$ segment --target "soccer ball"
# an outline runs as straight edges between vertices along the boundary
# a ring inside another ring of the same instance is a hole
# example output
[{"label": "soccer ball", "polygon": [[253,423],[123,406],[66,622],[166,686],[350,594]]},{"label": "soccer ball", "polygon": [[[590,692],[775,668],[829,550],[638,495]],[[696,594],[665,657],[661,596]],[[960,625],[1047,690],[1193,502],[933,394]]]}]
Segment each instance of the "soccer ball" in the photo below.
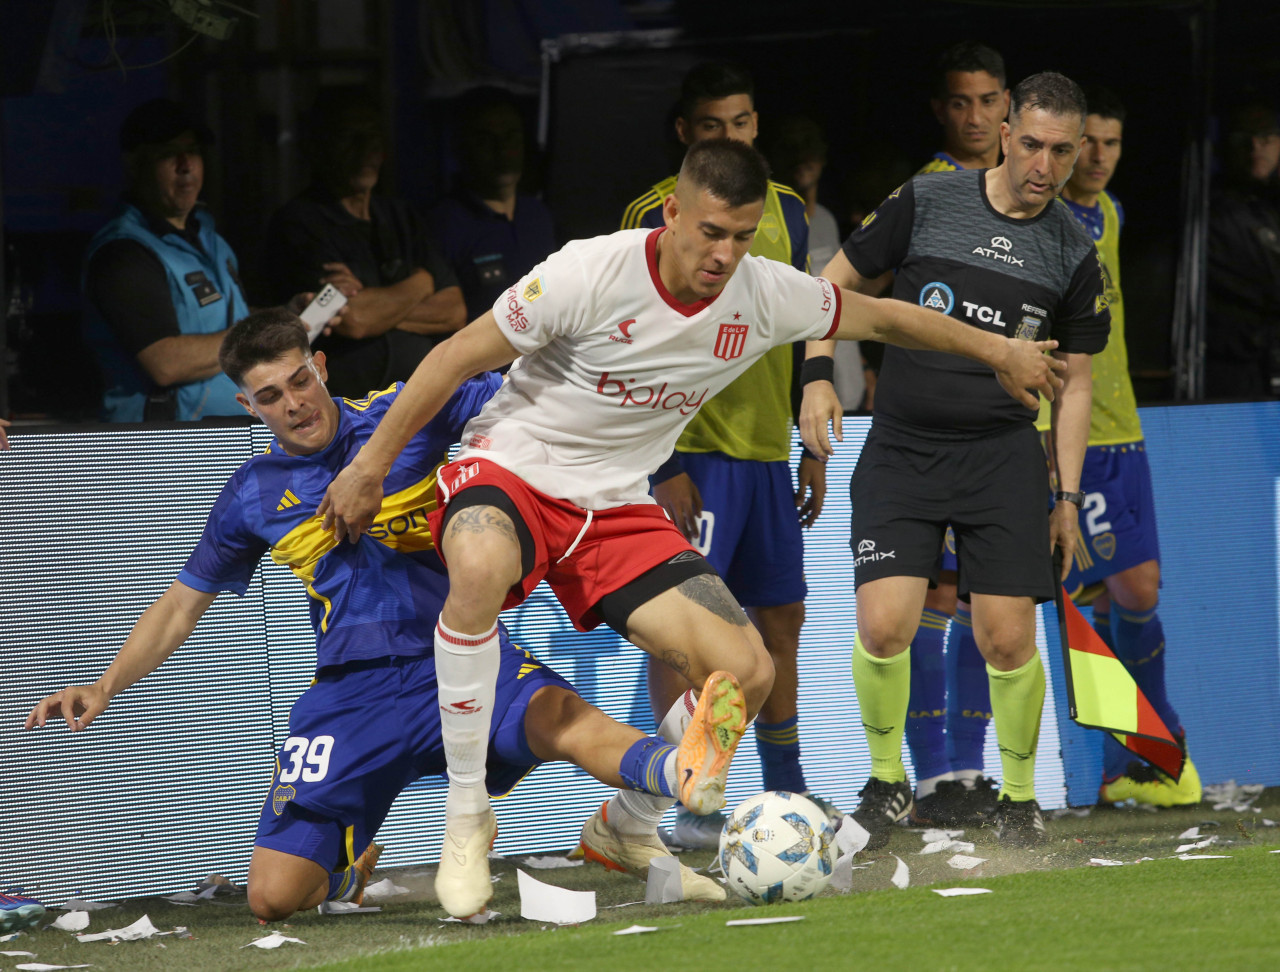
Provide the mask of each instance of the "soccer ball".
[{"label": "soccer ball", "polygon": [[724,825],[719,842],[719,860],[730,889],[752,904],[805,900],[820,893],[830,881],[835,861],[835,836],[826,814],[811,800],[794,793],[769,791],[750,798],[736,807]]}]

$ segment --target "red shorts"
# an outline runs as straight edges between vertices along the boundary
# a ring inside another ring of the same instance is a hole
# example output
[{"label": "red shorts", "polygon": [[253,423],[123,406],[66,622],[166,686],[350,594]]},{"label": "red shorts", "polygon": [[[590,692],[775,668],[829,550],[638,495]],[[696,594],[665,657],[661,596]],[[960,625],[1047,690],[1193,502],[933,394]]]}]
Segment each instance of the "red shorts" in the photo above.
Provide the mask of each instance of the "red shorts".
[{"label": "red shorts", "polygon": [[503,604],[503,610],[520,604],[544,578],[549,584],[578,630],[589,631],[603,621],[593,608],[604,597],[676,555],[694,549],[657,504],[635,504],[591,512],[536,490],[515,474],[488,459],[478,458],[448,464],[438,471],[437,509],[428,516],[432,535],[440,539],[448,503],[468,488],[483,485],[497,487],[512,501],[532,536],[535,552],[533,566],[518,586],[513,587]]}]

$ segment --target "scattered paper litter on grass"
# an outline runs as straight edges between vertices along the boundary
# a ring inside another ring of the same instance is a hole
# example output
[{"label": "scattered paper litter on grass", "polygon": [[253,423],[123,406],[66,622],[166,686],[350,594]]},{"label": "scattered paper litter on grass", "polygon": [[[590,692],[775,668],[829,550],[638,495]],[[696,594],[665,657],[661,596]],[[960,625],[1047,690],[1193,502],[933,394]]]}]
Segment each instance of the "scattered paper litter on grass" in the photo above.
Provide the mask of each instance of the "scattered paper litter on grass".
[{"label": "scattered paper litter on grass", "polygon": [[611,905],[601,907],[601,910],[608,910],[628,907],[636,905],[645,904],[646,902],[642,900],[635,901],[627,902]]},{"label": "scattered paper litter on grass", "polygon": [[1199,826],[1193,826],[1177,836],[1177,840],[1191,840],[1200,839],[1202,836],[1199,831]]},{"label": "scattered paper litter on grass", "polygon": [[1215,836],[1209,836],[1198,841],[1181,845],[1176,848],[1174,852],[1180,854],[1188,851],[1202,849],[1216,843],[1218,838]]},{"label": "scattered paper litter on grass", "polygon": [[1272,854],[1276,854],[1280,853],[1280,850],[1272,850],[1268,852]]},{"label": "scattered paper litter on grass", "polygon": [[1266,818],[1262,818],[1261,822],[1264,826],[1273,827],[1277,826],[1277,822]]},{"label": "scattered paper litter on grass", "polygon": [[90,922],[89,913],[81,911],[72,911],[58,917],[50,926],[56,929],[73,932],[80,932],[89,926]]},{"label": "scattered paper litter on grass", "polygon": [[286,943],[293,943],[306,945],[307,943],[300,939],[287,936],[278,930],[274,930],[269,934],[239,947],[241,948],[256,947],[263,949],[275,949]]},{"label": "scattered paper litter on grass", "polygon": [[501,912],[491,911],[486,908],[484,911],[472,915],[464,919],[450,916],[439,919],[441,922],[458,923],[465,923],[477,925],[482,925],[487,923],[493,919],[501,916]]},{"label": "scattered paper litter on grass", "polygon": [[922,855],[929,855],[949,851],[954,851],[958,853],[971,853],[975,848],[974,843],[950,839],[943,839],[926,844],[917,854]]},{"label": "scattered paper litter on grass", "polygon": [[869,832],[850,815],[846,814],[842,819],[840,827],[836,834],[836,844],[839,851],[843,854],[856,854],[865,848],[870,838]]},{"label": "scattered paper litter on grass", "polygon": [[804,920],[806,916],[800,915],[793,916],[784,916],[764,918],[744,919],[729,920],[724,924],[728,927],[752,926],[794,922]]},{"label": "scattered paper litter on grass", "polygon": [[78,898],[71,898],[64,902],[62,905],[58,906],[59,910],[68,911],[84,911],[89,912],[117,907],[117,903]]},{"label": "scattered paper litter on grass", "polygon": [[1126,862],[1112,859],[1093,858],[1088,862],[1090,866],[1124,866]]},{"label": "scattered paper litter on grass", "polygon": [[957,853],[947,861],[948,865],[954,868],[964,870],[968,870],[985,863],[987,859],[979,858],[963,854]]},{"label": "scattered paper litter on grass", "polygon": [[650,860],[646,886],[646,904],[663,904],[681,902],[684,898],[679,859],[673,857],[655,857]]},{"label": "scattered paper litter on grass", "polygon": [[72,969],[93,967],[89,964],[65,965],[57,965],[41,963],[23,963],[15,966],[15,969],[25,972],[55,972],[55,970]]},{"label": "scattered paper litter on grass", "polygon": [[992,893],[990,889],[965,887],[956,887],[958,888],[931,889],[937,894],[943,897],[964,896]]},{"label": "scattered paper litter on grass", "polygon": [[1087,806],[1085,807],[1069,807],[1056,809],[1051,812],[1052,819],[1060,819],[1067,816],[1079,818],[1085,818],[1089,817],[1093,808]]},{"label": "scattered paper litter on grass", "polygon": [[554,869],[580,867],[585,864],[585,859],[571,860],[562,856],[530,856],[519,859],[519,864],[535,869]]},{"label": "scattered paper litter on grass", "polygon": [[890,882],[895,886],[901,889],[908,887],[910,879],[910,873],[908,867],[904,861],[896,855],[892,855],[898,863]]},{"label": "scattered paper litter on grass", "polygon": [[354,902],[334,901],[322,901],[317,910],[321,915],[338,915],[381,912],[382,908],[378,906],[366,906],[354,904]]},{"label": "scattered paper litter on grass", "polygon": [[82,943],[107,940],[124,941],[142,940],[160,934],[147,915],[144,915],[135,922],[123,928],[117,929],[110,929],[103,932],[90,934],[77,934],[77,940]]},{"label": "scattered paper litter on grass", "polygon": [[[615,936],[631,935],[655,932],[665,929],[655,926],[634,925],[611,933]],[[673,925],[664,927],[673,928],[677,928],[681,925]]]},{"label": "scattered paper litter on grass", "polygon": [[596,895],[594,891],[572,891],[539,881],[521,869],[517,869],[521,917],[528,920],[548,922],[559,924],[576,924],[594,919],[597,913],[596,904]]},{"label": "scattered paper litter on grass", "polygon": [[1179,854],[1177,859],[1186,861],[1187,860],[1229,859],[1232,855],[1214,855],[1192,854]]},{"label": "scattered paper litter on grass", "polygon": [[0,955],[11,957],[36,957],[36,954],[28,951],[0,951]]},{"label": "scattered paper litter on grass", "polygon": [[397,885],[390,878],[386,878],[381,881],[367,886],[364,891],[365,900],[387,898],[411,893],[410,889]]},{"label": "scattered paper litter on grass", "polygon": [[854,864],[855,854],[849,853],[838,858],[834,866],[830,883],[830,887],[839,892],[849,892],[852,887],[852,871],[871,867],[871,863],[861,864]]},{"label": "scattered paper litter on grass", "polygon": [[6,935],[0,936],[0,943],[11,941],[19,937],[24,932],[14,932]]},{"label": "scattered paper litter on grass", "polygon": [[965,830],[951,830],[936,828],[930,828],[924,830],[921,835],[922,839],[925,844],[930,844],[940,841],[955,839],[963,836]]}]

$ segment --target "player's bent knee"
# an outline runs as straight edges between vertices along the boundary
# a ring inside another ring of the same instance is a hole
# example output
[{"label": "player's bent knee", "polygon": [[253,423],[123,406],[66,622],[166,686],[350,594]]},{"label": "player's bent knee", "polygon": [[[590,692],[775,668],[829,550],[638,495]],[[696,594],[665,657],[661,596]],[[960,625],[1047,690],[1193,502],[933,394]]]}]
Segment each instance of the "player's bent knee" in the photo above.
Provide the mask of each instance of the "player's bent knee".
[{"label": "player's bent knee", "polygon": [[298,911],[302,901],[295,889],[275,885],[269,882],[252,882],[248,889],[248,902],[251,912],[262,921],[278,921],[286,919]]}]

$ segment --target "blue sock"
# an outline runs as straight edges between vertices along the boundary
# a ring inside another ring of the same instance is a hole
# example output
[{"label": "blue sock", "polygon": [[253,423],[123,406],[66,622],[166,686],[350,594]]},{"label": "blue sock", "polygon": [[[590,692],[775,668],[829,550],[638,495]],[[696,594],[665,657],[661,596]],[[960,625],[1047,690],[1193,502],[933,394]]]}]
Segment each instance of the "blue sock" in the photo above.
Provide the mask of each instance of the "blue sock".
[{"label": "blue sock", "polygon": [[665,772],[667,759],[679,747],[649,736],[634,743],[623,756],[620,763],[619,772],[627,788],[649,793],[653,795],[670,797],[674,794]]},{"label": "blue sock", "polygon": [[948,708],[946,731],[949,767],[953,772],[977,770],[982,772],[986,731],[991,715],[990,685],[985,660],[978,649],[973,633],[971,611],[961,605],[952,621],[946,648],[947,683],[951,692]]},{"label": "blue sock", "polygon": [[946,724],[947,717],[946,680],[943,647],[948,618],[945,614],[926,608],[922,613],[920,624],[910,649],[910,691],[905,736],[911,755],[917,783],[948,773],[950,768],[947,757]]},{"label": "blue sock", "polygon": [[329,888],[326,899],[332,901],[348,901],[353,897],[358,885],[358,875],[355,866],[349,866],[342,871],[330,873]]},{"label": "blue sock", "polygon": [[1165,639],[1162,625],[1155,608],[1143,613],[1129,612],[1117,605],[1113,605],[1112,634],[1116,654],[1133,676],[1139,687],[1172,732],[1182,732],[1179,717],[1168,699],[1165,684]]},{"label": "blue sock", "polygon": [[803,794],[807,789],[800,761],[800,748],[798,734],[798,715],[776,723],[764,723],[758,719],[754,724],[757,748],[762,764],[763,785],[766,790],[778,790]]}]

